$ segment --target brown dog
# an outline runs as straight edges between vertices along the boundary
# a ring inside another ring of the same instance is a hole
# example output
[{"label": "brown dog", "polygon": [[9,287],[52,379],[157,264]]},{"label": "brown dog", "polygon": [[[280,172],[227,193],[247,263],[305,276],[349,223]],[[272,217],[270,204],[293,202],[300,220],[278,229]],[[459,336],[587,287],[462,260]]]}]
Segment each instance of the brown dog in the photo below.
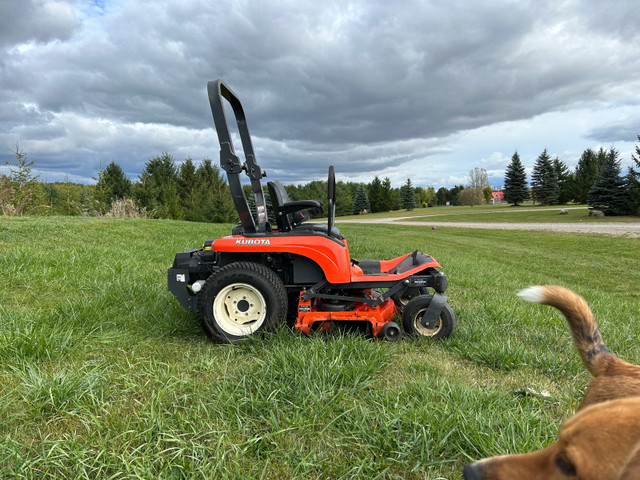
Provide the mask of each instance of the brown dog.
[{"label": "brown dog", "polygon": [[467,465],[464,470],[464,479],[469,480],[519,480],[538,479],[623,480],[640,479],[640,367],[625,362],[609,352],[603,341],[590,309],[583,298],[570,290],[556,286],[537,286],[523,290],[519,295],[527,300],[556,307],[563,313],[568,322],[575,345],[585,366],[594,378],[589,384],[584,398],[578,408],[578,413],[563,424],[557,441],[543,450],[527,454],[498,456]]}]

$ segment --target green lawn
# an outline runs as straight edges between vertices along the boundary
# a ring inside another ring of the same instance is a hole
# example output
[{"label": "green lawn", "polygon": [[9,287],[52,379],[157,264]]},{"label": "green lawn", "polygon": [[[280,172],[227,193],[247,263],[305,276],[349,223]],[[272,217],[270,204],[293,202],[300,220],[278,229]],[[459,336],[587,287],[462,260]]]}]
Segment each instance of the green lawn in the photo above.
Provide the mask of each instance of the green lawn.
[{"label": "green lawn", "polygon": [[[436,207],[428,208],[417,208],[410,211],[402,210],[362,215],[357,215],[338,217],[337,221],[357,219],[362,220],[384,218],[402,218],[409,221],[496,223],[570,223],[589,222],[598,223],[621,222],[640,222],[640,216],[622,216],[590,217],[588,208],[584,205],[564,205],[555,207],[527,205],[515,207],[504,204],[496,205]],[[568,215],[559,215],[560,209],[568,209]]]},{"label": "green lawn", "polygon": [[[528,304],[514,295],[520,289],[533,284],[556,283],[575,289],[590,302],[609,348],[630,362],[640,363],[638,309],[640,303],[639,240],[591,235],[439,228],[435,231],[406,226],[340,224],[355,258],[392,258],[417,248],[438,258],[449,278],[449,302],[457,315],[457,329],[448,341],[409,340],[392,344],[351,335],[303,337],[283,328],[267,337],[235,346],[210,344],[193,315],[184,311],[166,290],[166,272],[176,251],[197,247],[206,239],[229,233],[230,226],[167,221],[78,218],[0,218],[0,478],[283,478],[381,478],[414,479],[459,478],[465,462],[486,456],[541,448],[553,440],[560,424],[577,406],[589,378],[579,361],[563,319],[551,308]],[[550,397],[524,393],[549,391]]]}]

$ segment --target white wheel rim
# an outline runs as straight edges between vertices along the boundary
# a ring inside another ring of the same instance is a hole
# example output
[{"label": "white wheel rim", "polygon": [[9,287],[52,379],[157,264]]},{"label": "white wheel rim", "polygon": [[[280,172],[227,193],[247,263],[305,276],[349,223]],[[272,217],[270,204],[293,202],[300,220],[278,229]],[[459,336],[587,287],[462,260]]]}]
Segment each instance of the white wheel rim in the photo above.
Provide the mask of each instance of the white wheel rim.
[{"label": "white wheel rim", "polygon": [[249,335],[258,330],[265,320],[266,316],[266,303],[263,296],[259,290],[249,284],[241,283],[235,283],[227,286],[222,289],[215,298],[213,302],[213,315],[217,324],[225,333],[236,336],[244,336]]},{"label": "white wheel rim", "polygon": [[439,333],[443,326],[442,321],[440,315],[438,318],[433,328],[427,328],[422,325],[421,321],[423,317],[426,312],[426,308],[421,310],[415,315],[414,320],[414,328],[417,333],[422,336],[434,336]]}]

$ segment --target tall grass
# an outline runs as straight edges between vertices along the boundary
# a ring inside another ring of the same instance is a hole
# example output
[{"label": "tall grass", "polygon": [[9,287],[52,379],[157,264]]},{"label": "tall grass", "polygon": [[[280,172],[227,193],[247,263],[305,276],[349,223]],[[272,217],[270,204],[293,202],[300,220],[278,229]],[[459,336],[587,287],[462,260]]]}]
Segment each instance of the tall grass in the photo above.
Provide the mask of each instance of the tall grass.
[{"label": "tall grass", "polygon": [[285,328],[237,346],[214,345],[206,339],[193,315],[183,311],[166,289],[166,271],[176,252],[200,245],[205,239],[227,234],[231,226],[131,219],[58,218],[0,218],[0,473],[0,478],[401,478],[415,479],[458,478],[465,462],[484,456],[537,449],[553,440],[560,424],[575,409],[588,380],[573,347],[564,320],[552,309],[524,303],[514,293],[531,284],[558,283],[575,289],[590,301],[608,346],[630,362],[640,363],[637,345],[640,327],[636,321],[640,303],[637,240],[584,235],[388,226],[341,225],[355,258],[391,258],[417,248],[438,258],[450,278],[449,301],[457,316],[458,328],[449,340],[437,342],[406,339],[393,345],[352,334],[318,335],[307,339]]}]

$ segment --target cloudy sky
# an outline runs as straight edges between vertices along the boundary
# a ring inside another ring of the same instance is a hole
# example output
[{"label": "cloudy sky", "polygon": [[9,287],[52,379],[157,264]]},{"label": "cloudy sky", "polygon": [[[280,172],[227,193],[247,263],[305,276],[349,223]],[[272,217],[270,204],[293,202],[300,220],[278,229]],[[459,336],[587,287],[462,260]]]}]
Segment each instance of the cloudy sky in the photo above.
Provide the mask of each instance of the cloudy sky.
[{"label": "cloudy sky", "polygon": [[168,151],[179,163],[189,156],[196,162],[208,157],[218,161],[218,145],[206,94],[206,81],[221,78],[241,97],[259,162],[271,177],[290,184],[325,178],[328,165],[335,165],[338,180],[370,182],[375,176],[388,177],[398,187],[410,177],[414,185],[441,187],[464,183],[471,167],[486,168],[492,185],[502,185],[504,169],[516,149],[529,169],[543,149],[574,167],[583,149],[614,146],[621,154],[625,173],[640,130],[640,11],[636,1],[520,0],[415,1],[361,0],[175,0],[0,0],[0,161],[10,160],[17,141],[44,181],[66,180],[89,183],[110,161],[116,161],[135,180],[150,158]]}]

